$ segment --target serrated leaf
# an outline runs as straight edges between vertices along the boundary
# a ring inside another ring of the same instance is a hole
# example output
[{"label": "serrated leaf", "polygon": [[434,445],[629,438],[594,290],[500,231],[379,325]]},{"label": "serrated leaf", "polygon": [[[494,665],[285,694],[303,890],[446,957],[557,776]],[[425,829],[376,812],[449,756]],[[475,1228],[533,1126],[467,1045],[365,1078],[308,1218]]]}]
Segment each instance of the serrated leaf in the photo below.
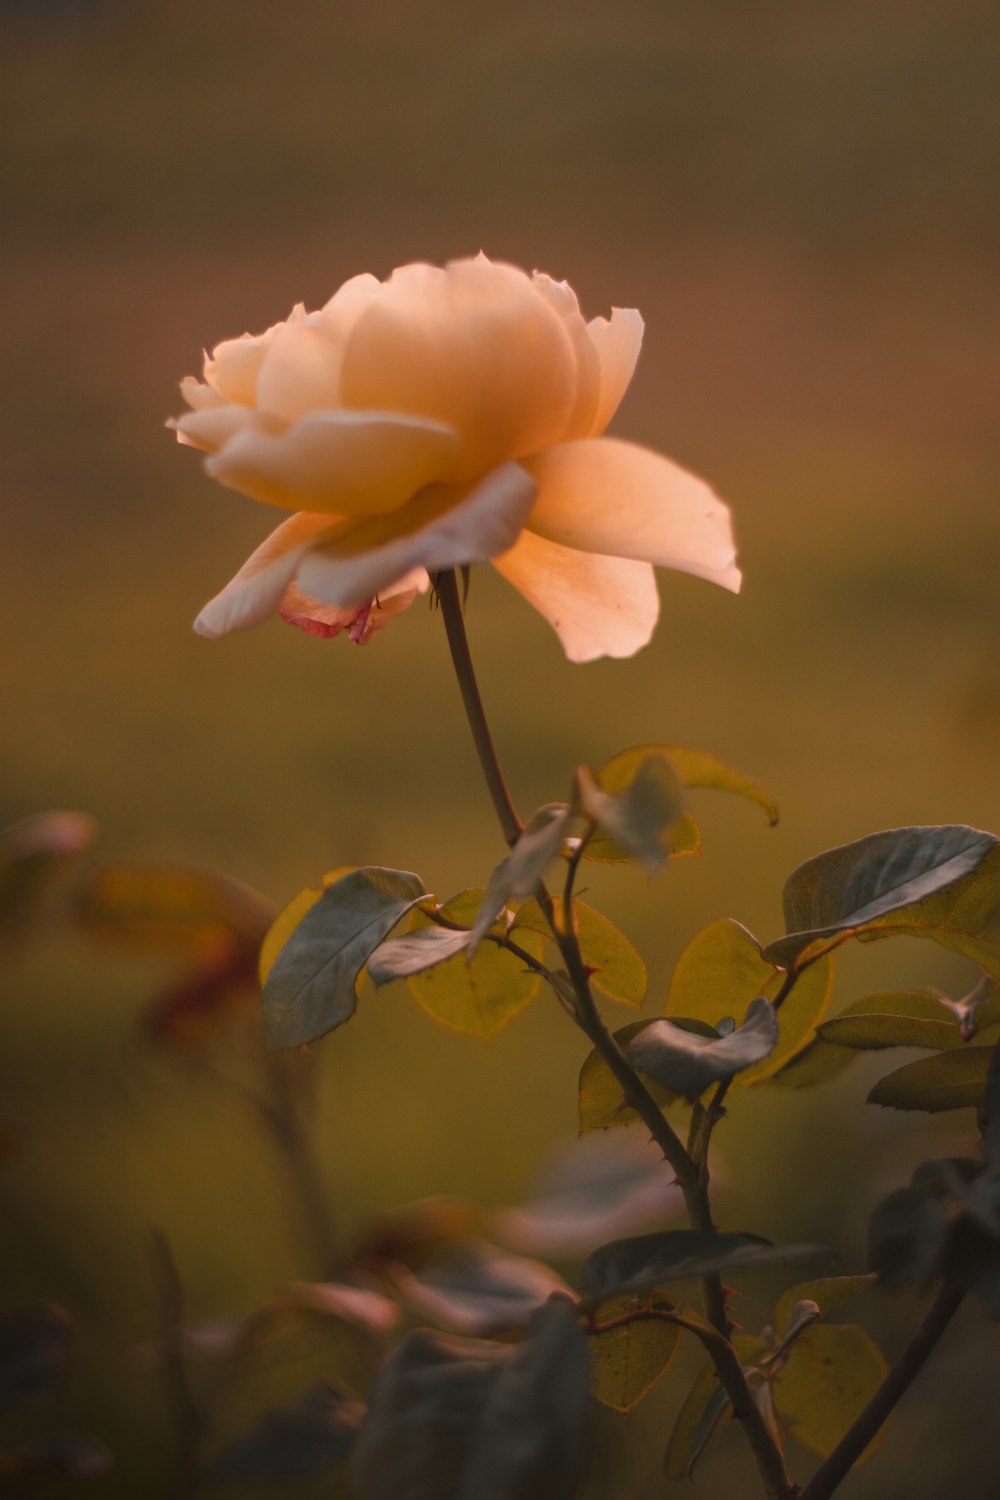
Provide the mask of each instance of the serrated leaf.
[{"label": "serrated leaf", "polygon": [[[667,1371],[678,1349],[682,1330],[676,1325],[662,1319],[651,1318],[634,1320],[618,1328],[596,1333],[590,1339],[592,1366],[592,1393],[602,1404],[622,1413],[631,1411]],[[632,1297],[612,1300],[601,1308],[601,1322],[607,1322],[635,1310],[635,1301]]]},{"label": "serrated leaf", "polygon": [[626,1054],[634,1067],[670,1091],[693,1100],[712,1084],[727,1079],[760,1062],[774,1050],[778,1039],[777,1015],[767,998],[759,997],[751,1002],[742,1025],[725,1035],[707,1039],[683,1029],[670,1020],[655,1021],[627,1045]]},{"label": "serrated leaf", "polygon": [[605,789],[586,766],[578,769],[577,778],[582,808],[588,817],[625,850],[641,861],[651,870],[656,870],[671,853],[670,835],[683,810],[679,782],[669,762],[665,757],[653,754],[643,757],[622,789],[611,792]]},{"label": "serrated leaf", "polygon": [[962,1041],[957,1027],[945,1020],[929,1020],[913,1017],[872,1013],[837,1016],[819,1026],[818,1034],[826,1041],[858,1051],[878,1050],[896,1047],[912,1047],[938,1051],[962,1047]]},{"label": "serrated leaf", "polygon": [[[915,826],[875,834],[818,855],[796,869],[786,884],[784,895],[786,936],[763,950],[765,959],[785,967],[821,940],[902,925],[952,947],[941,934],[941,895],[967,880],[969,884],[961,893],[973,926],[955,932],[975,939],[985,921],[1000,936],[1000,870],[997,866],[997,838],[964,825]],[[944,907],[954,906],[956,892],[952,891]],[[907,912],[905,924],[896,914]]]},{"label": "serrated leaf", "polygon": [[[796,1342],[773,1382],[774,1403],[781,1420],[788,1425],[798,1442],[821,1457],[827,1457],[867,1405],[888,1373],[888,1363],[867,1332],[858,1326],[817,1323],[808,1328]],[[857,1461],[862,1462],[875,1452],[885,1431],[884,1427]]]},{"label": "serrated leaf", "polygon": [[[695,1466],[728,1407],[728,1398],[720,1383],[713,1364],[703,1366],[683,1402],[676,1418],[664,1457],[664,1472],[669,1479],[678,1480],[693,1478]],[[765,1342],[754,1336],[736,1334],[732,1342],[743,1366],[756,1360],[766,1349]]]},{"label": "serrated leaf", "polygon": [[[457,1031],[488,1041],[536,997],[542,980],[517,956],[491,942],[482,944],[470,962],[462,951],[431,969],[407,977],[407,984],[414,999],[437,1021]],[[482,890],[468,890],[449,900],[440,910],[447,919],[471,929],[483,899]],[[526,930],[518,939],[519,946],[540,961],[544,944],[539,936]]]},{"label": "serrated leaf", "polygon": [[549,804],[538,809],[529,820],[513,848],[493,871],[472,927],[470,949],[471,957],[492,923],[512,899],[530,896],[535,890],[547,867],[561,850],[569,824],[573,816],[573,810],[568,804]]},{"label": "serrated leaf", "polygon": [[270,1411],[244,1436],[227,1446],[206,1464],[206,1476],[219,1481],[266,1484],[301,1481],[319,1477],[344,1461],[353,1448],[367,1412],[365,1405],[342,1389],[321,1381],[290,1405]]},{"label": "serrated leaf", "polygon": [[367,968],[369,977],[378,986],[428,970],[468,948],[472,937],[471,931],[462,931],[431,926],[420,928],[408,934],[388,939],[377,948],[368,961]]},{"label": "serrated leaf", "polygon": [[885,1107],[934,1113],[964,1107],[979,1107],[984,1103],[987,1073],[992,1052],[990,1047],[967,1045],[958,1050],[947,1051],[907,1064],[884,1077],[869,1092],[868,1101]]},{"label": "serrated leaf", "polygon": [[[701,849],[701,832],[698,824],[688,812],[682,812],[671,830],[667,841],[669,846],[667,858],[674,859],[700,854]],[[583,852],[583,858],[591,862],[607,864],[622,864],[635,863],[638,857],[625,849],[610,836],[598,830],[587,842]]]},{"label": "serrated leaf", "polygon": [[616,755],[603,765],[599,773],[601,784],[609,791],[619,790],[630,779],[638,765],[649,754],[663,755],[669,760],[682,786],[692,788],[720,789],[745,797],[761,808],[772,826],[778,821],[778,807],[770,793],[755,779],[739,771],[711,753],[679,746],[651,744],[631,748]]},{"label": "serrated leaf", "polygon": [[[589,1053],[582,1066],[578,1084],[578,1114],[580,1131],[603,1130],[636,1122],[640,1118],[625,1102],[621,1086],[595,1048]],[[630,1023],[614,1032],[614,1038],[623,1050],[640,1034],[655,1022],[647,1019]],[[678,1097],[650,1079],[647,1086],[656,1103],[664,1109]],[[704,1034],[711,1035],[710,1029],[705,1025]]]},{"label": "serrated leaf", "polygon": [[[648,986],[648,974],[641,956],[624,934],[602,913],[580,901],[574,901],[573,906],[575,929],[582,956],[591,972],[591,985],[609,997],[629,1005],[639,1006],[645,997]],[[548,924],[537,902],[532,899],[519,908],[515,916],[511,935],[526,929],[551,939]]]},{"label": "serrated leaf", "polygon": [[[762,958],[759,943],[742,925],[730,919],[719,919],[697,934],[681,954],[673,974],[666,1004],[667,1014],[696,1017],[716,1026],[727,1015],[741,1021],[755,997],[762,995],[774,1001],[784,977]],[[833,981],[832,960],[823,959],[804,972],[778,1012],[778,1041],[764,1060],[734,1078],[733,1088],[743,1088],[770,1077],[807,1044],[810,1035],[825,1013]]]},{"label": "serrated leaf", "polygon": [[498,1235],[505,1242],[526,1253],[559,1256],[584,1254],[612,1236],[636,1232],[663,1218],[683,1202],[682,1194],[655,1143],[625,1132],[577,1136],[556,1151],[533,1196],[521,1206],[503,1211],[498,1217]]},{"label": "serrated leaf", "polygon": [[262,1004],[268,1045],[272,1048],[295,1047],[315,1040],[350,1018],[356,1007],[355,980],[369,957],[397,923],[425,894],[418,875],[370,866],[347,874],[328,887],[309,909],[277,955],[263,990]]},{"label": "serrated leaf", "polygon": [[789,1329],[792,1309],[803,1300],[817,1303],[824,1318],[841,1306],[872,1288],[876,1279],[874,1273],[857,1275],[821,1278],[792,1286],[781,1295],[775,1306],[774,1323],[776,1336],[780,1342]]},{"label": "serrated leaf", "polygon": [[759,1236],[711,1231],[675,1230],[613,1241],[593,1252],[584,1263],[579,1278],[581,1289],[586,1295],[640,1293],[671,1282],[762,1264],[785,1264],[797,1259],[822,1253],[820,1247],[800,1245],[777,1247]]},{"label": "serrated leaf", "polygon": [[569,1293],[567,1285],[551,1268],[539,1261],[506,1253],[486,1241],[472,1239],[452,1246],[415,1274],[400,1266],[390,1273],[397,1291],[414,1310],[448,1332],[488,1337],[525,1327],[535,1311],[555,1292]]}]

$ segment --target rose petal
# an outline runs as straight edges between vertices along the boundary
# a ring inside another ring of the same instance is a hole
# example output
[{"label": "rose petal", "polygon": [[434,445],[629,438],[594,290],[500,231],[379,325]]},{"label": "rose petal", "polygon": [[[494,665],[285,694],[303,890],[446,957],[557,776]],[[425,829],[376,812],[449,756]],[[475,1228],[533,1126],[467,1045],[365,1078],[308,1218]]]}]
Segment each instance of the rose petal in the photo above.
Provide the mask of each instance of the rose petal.
[{"label": "rose petal", "polygon": [[350,607],[366,602],[416,567],[430,572],[486,561],[513,546],[534,499],[535,482],[520,465],[508,462],[471,486],[436,486],[426,489],[398,511],[362,521],[342,523],[335,536],[303,558],[298,579],[304,592],[324,602]]},{"label": "rose petal", "polygon": [[644,322],[637,310],[613,308],[611,319],[595,318],[587,326],[587,332],[599,358],[601,373],[601,389],[589,435],[597,436],[604,432],[615,413],[633,376],[640,350],[644,331]]},{"label": "rose petal", "polygon": [[505,461],[535,452],[561,439],[573,412],[577,390],[577,360],[562,321],[521,270],[480,259],[453,262],[444,269],[418,264],[397,270],[358,320],[347,342],[342,375],[344,404],[353,408],[404,411],[428,416],[453,426],[462,437],[463,459],[456,480],[471,479]]},{"label": "rose petal", "polygon": [[629,657],[649,642],[659,614],[659,600],[651,564],[571,550],[524,531],[513,548],[492,561],[495,567],[543,616],[557,633],[571,662],[586,662],[602,656]]},{"label": "rose petal", "polygon": [[262,622],[278,609],[303,557],[314,539],[341,521],[337,516],[302,513],[290,517],[265,539],[222,591],[207,604],[195,622],[194,630],[209,639],[216,639],[232,631],[251,627]]},{"label": "rose petal", "polygon": [[530,531],[571,548],[656,563],[708,579],[736,592],[740,585],[729,511],[706,484],[659,454],[616,439],[599,438],[561,445],[526,461],[525,466],[538,480],[539,492],[528,523]]},{"label": "rose petal", "polygon": [[441,423],[400,413],[339,411],[310,414],[278,435],[250,427],[238,433],[220,452],[205,462],[209,473],[224,484],[261,501],[287,508],[355,515],[371,515],[398,508],[426,485],[451,478],[459,450],[458,434]]}]

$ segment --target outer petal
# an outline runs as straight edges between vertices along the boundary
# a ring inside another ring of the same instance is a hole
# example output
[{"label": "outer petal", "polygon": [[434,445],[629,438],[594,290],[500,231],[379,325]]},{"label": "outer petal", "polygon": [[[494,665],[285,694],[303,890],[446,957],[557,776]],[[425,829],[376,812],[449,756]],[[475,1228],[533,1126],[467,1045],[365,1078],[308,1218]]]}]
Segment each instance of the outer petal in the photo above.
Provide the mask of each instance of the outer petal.
[{"label": "outer petal", "polygon": [[644,322],[637,310],[613,308],[611,319],[596,318],[587,325],[587,332],[599,358],[601,373],[600,393],[589,434],[596,436],[602,434],[613,417],[633,376],[640,350],[644,331]]},{"label": "outer petal", "polygon": [[340,519],[336,516],[305,513],[289,517],[259,546],[226,587],[206,605],[194,623],[196,632],[210,639],[216,639],[230,632],[259,624],[278,609],[303,557],[315,538],[336,525]]},{"label": "outer petal", "polygon": [[464,457],[456,479],[471,479],[502,463],[549,446],[565,434],[577,397],[577,362],[562,320],[522,271],[482,259],[453,262],[445,270],[417,263],[397,271],[356,323],[348,339],[342,374],[342,399],[348,407],[412,412],[434,418],[460,431]]},{"label": "outer petal", "polygon": [[538,479],[539,493],[528,523],[531,532],[574,549],[651,562],[706,578],[736,592],[740,586],[729,510],[703,482],[657,453],[609,437],[560,445],[526,462],[525,467]]},{"label": "outer petal", "polygon": [[360,522],[344,522],[333,537],[304,557],[298,574],[301,588],[315,599],[349,608],[366,602],[413,569],[423,568],[430,572],[489,560],[512,547],[531,507],[535,492],[535,481],[519,464],[506,463],[472,486],[430,486],[399,511]]},{"label": "outer petal", "polygon": [[651,564],[575,551],[552,543],[525,531],[512,550],[493,560],[495,568],[532,604],[555,629],[571,662],[586,662],[602,656],[629,657],[650,641],[658,616],[659,602]]},{"label": "outer petal", "polygon": [[295,509],[369,516],[398,508],[426,485],[451,478],[457,462],[459,440],[454,430],[438,422],[394,412],[335,411],[311,414],[279,434],[246,427],[205,463],[209,473],[226,485],[263,502]]}]

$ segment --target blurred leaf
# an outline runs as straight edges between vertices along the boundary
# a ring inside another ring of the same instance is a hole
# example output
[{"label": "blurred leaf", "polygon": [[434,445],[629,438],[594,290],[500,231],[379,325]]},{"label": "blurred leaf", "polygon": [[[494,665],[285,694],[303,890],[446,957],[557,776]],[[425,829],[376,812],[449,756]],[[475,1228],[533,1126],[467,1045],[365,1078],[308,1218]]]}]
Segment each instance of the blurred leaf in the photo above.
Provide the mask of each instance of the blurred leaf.
[{"label": "blurred leaf", "polygon": [[60,880],[96,842],[98,827],[95,819],[84,813],[65,811],[48,811],[30,816],[0,832],[0,942],[22,935],[27,926],[33,921]]},{"label": "blurred leaf", "polygon": [[671,852],[670,835],[683,810],[679,782],[669,762],[662,756],[654,754],[644,756],[620,790],[606,791],[586,766],[578,769],[577,777],[582,807],[587,816],[625,850],[640,860],[651,870],[658,868]]},{"label": "blurred leaf", "polygon": [[[489,942],[480,948],[470,962],[462,952],[430,970],[409,976],[406,982],[415,999],[436,1020],[452,1029],[488,1040],[537,996],[541,981],[539,976],[526,967],[521,958]],[[440,909],[449,920],[471,928],[484,896],[481,891],[471,890],[460,893]],[[531,933],[523,933],[518,944],[540,961],[543,953],[543,940]]]},{"label": "blurred leaf", "polygon": [[470,1240],[453,1245],[415,1274],[401,1266],[387,1271],[399,1293],[419,1313],[448,1332],[486,1337],[507,1333],[526,1326],[533,1312],[555,1291],[569,1293],[567,1285],[551,1268],[538,1261],[506,1253],[484,1240]]},{"label": "blurred leaf", "polygon": [[268,1412],[246,1435],[226,1447],[205,1465],[206,1476],[211,1480],[262,1483],[301,1481],[320,1476],[343,1461],[352,1450],[366,1415],[366,1406],[343,1389],[321,1381],[291,1405]]},{"label": "blurred leaf", "polygon": [[872,1013],[859,1015],[843,1015],[832,1019],[818,1027],[819,1034],[824,1040],[859,1051],[876,1050],[895,1047],[914,1047],[937,1051],[963,1046],[958,1027],[945,1020],[928,1020],[911,1017]]},{"label": "blurred leaf", "polygon": [[424,972],[467,948],[472,938],[471,932],[431,926],[417,929],[409,934],[389,939],[380,945],[370,957],[367,967],[369,976],[376,985],[380,986],[397,979]]},{"label": "blurred leaf", "polygon": [[[640,1118],[625,1102],[621,1086],[595,1048],[589,1053],[582,1066],[578,1086],[579,1127],[581,1132],[623,1126],[636,1122]],[[614,1038],[623,1050],[648,1027],[655,1023],[651,1020],[641,1020],[630,1023],[614,1032]],[[657,1104],[664,1108],[678,1098],[651,1079],[647,1086]],[[706,1026],[703,1033],[711,1035],[710,1029]]]},{"label": "blurred leaf", "polygon": [[416,1269],[441,1253],[446,1247],[466,1238],[474,1231],[480,1216],[479,1206],[469,1200],[445,1196],[435,1196],[411,1203],[393,1213],[380,1216],[368,1225],[351,1258],[352,1264],[380,1269],[383,1262],[398,1263]]},{"label": "blurred leaf", "polygon": [[274,917],[274,905],[253,889],[220,873],[193,867],[118,863],[102,867],[87,881],[81,896],[80,915],[85,926],[95,936],[136,948],[183,953],[198,959],[231,950],[234,937],[256,953]]},{"label": "blurred leaf", "polygon": [[[715,1026],[726,1016],[742,1021],[753,999],[762,995],[774,1001],[785,977],[762,958],[759,943],[742,925],[730,919],[719,919],[697,934],[681,954],[674,971],[665,1008],[668,1014],[695,1017]],[[776,1046],[763,1060],[735,1078],[733,1088],[746,1087],[771,1076],[807,1044],[807,1040],[826,1010],[833,981],[832,959],[822,959],[804,972],[778,1012],[778,1038]]]},{"label": "blurred leaf", "polygon": [[576,1493],[585,1451],[585,1430],[588,1416],[590,1376],[588,1341],[580,1325],[574,1303],[556,1295],[534,1314],[526,1339],[498,1375],[487,1396],[455,1500],[571,1500]]},{"label": "blurred leaf", "polygon": [[776,1336],[780,1341],[789,1330],[792,1310],[801,1301],[816,1302],[824,1318],[844,1304],[872,1288],[876,1279],[874,1274],[857,1275],[823,1278],[795,1285],[784,1292],[775,1305],[774,1323]]},{"label": "blurred leaf", "polygon": [[786,936],[763,950],[765,959],[786,967],[821,939],[905,928],[975,957],[985,935],[992,960],[1000,959],[1000,869],[995,836],[961,825],[899,828],[876,834],[818,855],[795,870],[786,884],[784,895]]},{"label": "blurred leaf", "polygon": [[[701,850],[701,835],[699,826],[690,814],[684,810],[671,828],[667,842],[669,847],[667,857],[673,859],[699,854]],[[624,848],[609,835],[599,830],[588,839],[583,852],[583,859],[597,863],[610,864],[634,863],[638,857]]]},{"label": "blurred leaf", "polygon": [[589,1297],[601,1292],[618,1294],[630,1292],[642,1293],[669,1282],[761,1264],[784,1265],[794,1260],[823,1253],[821,1247],[806,1245],[779,1247],[756,1235],[689,1230],[674,1230],[614,1241],[593,1252],[584,1263],[579,1276],[580,1289]]},{"label": "blurred leaf", "polygon": [[[667,1477],[674,1480],[692,1478],[696,1464],[729,1405],[725,1391],[720,1386],[714,1366],[709,1362],[701,1370],[680,1408],[674,1424],[664,1458],[664,1470]],[[742,1365],[746,1366],[757,1358],[767,1347],[760,1338],[737,1333],[733,1339],[734,1347]]]},{"label": "blurred leaf", "polygon": [[0,1405],[48,1399],[53,1395],[68,1366],[72,1341],[72,1331],[69,1317],[61,1307],[52,1303],[40,1303],[0,1313]]},{"label": "blurred leaf", "polygon": [[987,1075],[992,1051],[989,1047],[968,1045],[959,1050],[947,1051],[909,1063],[884,1077],[873,1087],[868,1096],[869,1102],[896,1109],[936,1112],[965,1107],[981,1107],[984,1101]]},{"label": "blurred leaf", "polygon": [[511,899],[528,897],[534,892],[546,869],[562,848],[567,829],[573,816],[573,810],[568,804],[548,804],[538,809],[530,818],[512,850],[493,871],[472,928],[470,956],[474,954],[486,932]]},{"label": "blurred leaf", "polygon": [[752,1001],[742,1024],[728,1034],[711,1039],[702,1037],[683,1029],[670,1020],[655,1021],[627,1045],[627,1056],[634,1067],[670,1091],[694,1099],[713,1083],[725,1079],[761,1061],[773,1051],[778,1039],[777,1015],[767,998],[759,997]]},{"label": "blurred leaf", "polygon": [[[646,1318],[632,1321],[618,1328],[594,1333],[589,1341],[592,1363],[592,1394],[604,1405],[626,1414],[634,1408],[669,1368],[680,1342],[682,1330],[677,1325],[659,1318]],[[601,1322],[609,1321],[636,1310],[635,1300],[631,1298],[612,1299],[601,1311]]]},{"label": "blurred leaf", "polygon": [[498,1218],[498,1234],[518,1251],[547,1255],[571,1255],[589,1251],[609,1237],[638,1231],[681,1205],[683,1197],[656,1144],[629,1132],[616,1132],[605,1134],[589,1134],[566,1143],[552,1159],[534,1197],[519,1207],[503,1211]]},{"label": "blurred leaf", "polygon": [[661,755],[669,760],[682,787],[718,789],[746,797],[761,808],[772,826],[778,821],[779,814],[776,802],[761,784],[708,752],[677,746],[652,744],[630,748],[616,755],[601,767],[599,777],[602,786],[608,791],[617,791],[629,782],[641,761],[651,754]]},{"label": "blurred leaf", "polygon": [[891,1193],[877,1205],[869,1223],[868,1262],[882,1284],[894,1287],[913,1281],[924,1284],[933,1276],[941,1258],[947,1232],[945,1205],[941,1198],[918,1187],[909,1186]]},{"label": "blurred leaf", "polygon": [[288,938],[274,962],[263,991],[263,1010],[268,1045],[272,1048],[293,1047],[314,1041],[351,1017],[356,1007],[355,981],[363,965],[395,925],[422,898],[425,888],[417,875],[370,866],[344,876],[323,892]]},{"label": "blurred leaf", "polygon": [[502,1367],[514,1358],[513,1346],[416,1330],[401,1342],[384,1367],[373,1390],[371,1416],[362,1431],[351,1469],[357,1500],[456,1500],[472,1437]]},{"label": "blurred leaf", "polygon": [[[642,957],[621,931],[603,913],[580,901],[574,901],[573,906],[575,929],[583,959],[591,971],[591,984],[610,998],[638,1007],[645,997],[648,986],[648,974]],[[531,900],[524,903],[516,913],[511,935],[515,937],[518,931],[530,930],[552,940],[548,924],[537,902]]]},{"label": "blurred leaf", "polygon": [[[790,1426],[794,1437],[806,1448],[826,1458],[867,1405],[889,1371],[887,1361],[866,1331],[858,1326],[817,1323],[808,1328],[796,1342],[773,1382],[774,1402],[781,1419]],[[857,1461],[862,1462],[876,1451],[885,1431],[884,1427]]]}]

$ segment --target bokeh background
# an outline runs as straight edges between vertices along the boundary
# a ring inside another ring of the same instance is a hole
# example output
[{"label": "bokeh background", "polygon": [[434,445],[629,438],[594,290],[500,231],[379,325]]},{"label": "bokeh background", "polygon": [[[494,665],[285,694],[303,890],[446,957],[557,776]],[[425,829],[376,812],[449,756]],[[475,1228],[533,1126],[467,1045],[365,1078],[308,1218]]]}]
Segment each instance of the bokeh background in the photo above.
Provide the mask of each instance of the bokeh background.
[{"label": "bokeh background", "polygon": [[[648,955],[656,1009],[681,946],[714,916],[734,915],[765,940],[779,933],[782,880],[801,858],[884,826],[953,821],[1000,829],[1000,625],[995,436],[1000,25],[995,5],[713,0],[293,0],[8,0],[0,6],[4,400],[0,406],[3,822],[49,806],[86,809],[101,823],[101,857],[192,862],[226,870],[282,903],[331,866],[357,861],[417,869],[439,895],[482,881],[500,851],[450,679],[440,620],[420,604],[365,649],[309,639],[279,623],[212,646],[192,636],[188,622],[271,525],[272,516],[211,482],[162,427],[204,346],[319,304],[351,273],[485,251],[572,281],[589,315],[635,304],[647,319],[645,352],[614,431],[669,453],[714,483],[736,512],[747,582],[741,599],[668,574],[656,641],[634,661],[570,668],[543,622],[494,576],[474,577],[469,626],[499,744],[521,807],[563,795],[572,765],[648,739],[707,747],[765,780],[782,802],[782,824],[769,831],[752,807],[701,796],[705,851],[656,879],[604,871],[589,889]],[[64,923],[7,964],[0,1021],[3,1115],[14,1135],[2,1173],[4,1302],[54,1297],[75,1314],[80,1342],[65,1411],[119,1454],[95,1495],[166,1495],[169,1439],[156,1380],[135,1351],[153,1332],[149,1227],[169,1233],[195,1317],[243,1312],[284,1278],[316,1274],[279,1163],[238,1103],[143,1040],[138,1020],[170,963],[105,953]],[[487,1047],[436,1027],[400,990],[388,989],[320,1049],[319,1153],[343,1225],[430,1193],[512,1203],[527,1190],[550,1141],[572,1132],[581,1042],[542,1000]],[[730,1184],[719,1205],[726,1226],[834,1244],[849,1271],[861,1268],[866,1213],[924,1155],[968,1148],[970,1115],[926,1123],[863,1105],[876,1065],[809,1096],[753,1090],[720,1140]],[[845,1495],[994,1496],[1000,1477],[989,1429],[1000,1367],[1000,1335],[968,1310],[899,1417],[882,1454],[844,1488]],[[845,956],[839,997],[930,982],[960,994],[974,976],[932,947],[899,941]],[[656,1447],[693,1367],[686,1362],[630,1421],[605,1424],[631,1458],[595,1495],[664,1494]],[[719,1498],[746,1481],[736,1433],[705,1461],[697,1492]],[[893,1353],[919,1312],[909,1297],[862,1309]],[[282,1349],[253,1399],[282,1394],[320,1354]]]}]

